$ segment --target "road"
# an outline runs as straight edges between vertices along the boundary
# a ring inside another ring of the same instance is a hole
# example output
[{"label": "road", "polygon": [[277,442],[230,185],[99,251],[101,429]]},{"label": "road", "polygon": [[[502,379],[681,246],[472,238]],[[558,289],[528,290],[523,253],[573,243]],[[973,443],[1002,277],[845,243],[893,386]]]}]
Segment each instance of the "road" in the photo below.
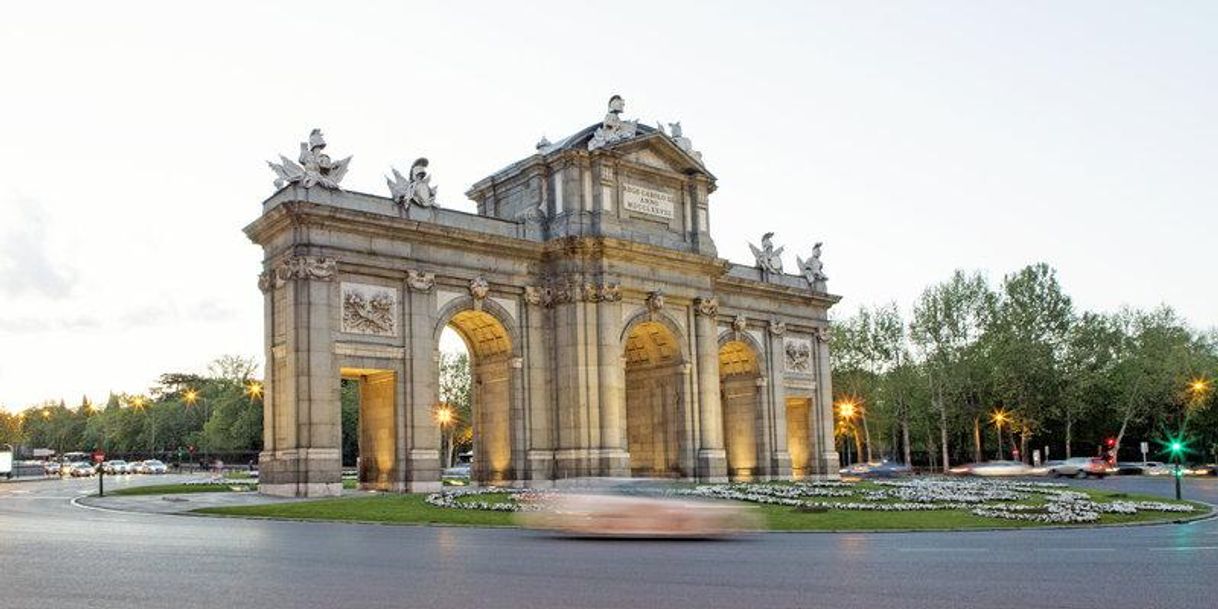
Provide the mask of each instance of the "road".
[{"label": "road", "polygon": [[[947,533],[829,534],[761,534],[741,541],[665,542],[564,540],[520,530],[418,527],[284,522],[104,512],[76,507],[69,500],[94,488],[95,482],[83,480],[0,484],[0,608],[338,608],[623,607],[635,609],[682,607],[947,608],[952,607],[1092,609],[1213,606],[1218,594],[1218,521],[1130,528]],[[1128,490],[1170,493],[1171,480],[1118,478],[1087,483]],[[1218,503],[1218,479],[1189,479],[1186,490],[1191,497]],[[107,479],[108,488],[133,482]]]}]

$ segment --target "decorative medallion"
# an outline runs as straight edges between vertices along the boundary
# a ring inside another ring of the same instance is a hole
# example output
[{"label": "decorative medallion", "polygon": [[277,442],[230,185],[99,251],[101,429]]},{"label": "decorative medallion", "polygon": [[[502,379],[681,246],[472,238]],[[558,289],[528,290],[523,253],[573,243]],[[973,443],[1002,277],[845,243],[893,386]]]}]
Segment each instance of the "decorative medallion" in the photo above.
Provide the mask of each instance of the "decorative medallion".
[{"label": "decorative medallion", "polygon": [[489,293],[489,284],[485,278],[481,276],[478,276],[471,280],[469,286],[469,292],[472,298],[477,302],[479,302],[485,299]]},{"label": "decorative medallion", "polygon": [[654,314],[662,310],[665,304],[664,295],[662,289],[649,292],[645,303],[648,311]]},{"label": "decorative medallion", "polygon": [[538,305],[542,304],[543,289],[537,286],[526,286],[524,289],[524,298],[526,303],[532,305]]},{"label": "decorative medallion", "polygon": [[328,281],[334,278],[337,268],[337,259],[328,257],[308,256],[293,256],[285,259],[275,266],[273,270],[260,276],[259,285],[265,290],[275,287],[279,287],[289,280],[311,280]]},{"label": "decorative medallion", "polygon": [[342,319],[341,330],[346,333],[362,334],[380,336],[393,336],[397,334],[398,293],[396,289],[384,286],[343,282],[341,286],[342,306]]},{"label": "decorative medallion", "polygon": [[813,335],[817,342],[824,343],[829,343],[831,336],[829,327],[819,327],[813,327]]}]

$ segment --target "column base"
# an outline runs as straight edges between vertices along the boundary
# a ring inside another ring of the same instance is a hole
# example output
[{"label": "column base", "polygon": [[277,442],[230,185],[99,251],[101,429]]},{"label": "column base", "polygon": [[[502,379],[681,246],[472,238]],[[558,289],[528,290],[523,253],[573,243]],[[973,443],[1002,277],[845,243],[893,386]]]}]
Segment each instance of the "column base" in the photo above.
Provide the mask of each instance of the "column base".
[{"label": "column base", "polygon": [[341,467],[341,452],[336,449],[301,449],[261,452],[259,460],[259,489],[263,494],[291,497],[328,497],[341,495],[342,490]]},{"label": "column base", "polygon": [[827,451],[822,453],[820,461],[817,465],[817,473],[825,479],[832,480],[840,480],[840,457],[838,452],[834,451]]},{"label": "column base", "polygon": [[700,449],[697,456],[697,479],[702,482],[713,483],[728,483],[726,452],[721,449]]}]

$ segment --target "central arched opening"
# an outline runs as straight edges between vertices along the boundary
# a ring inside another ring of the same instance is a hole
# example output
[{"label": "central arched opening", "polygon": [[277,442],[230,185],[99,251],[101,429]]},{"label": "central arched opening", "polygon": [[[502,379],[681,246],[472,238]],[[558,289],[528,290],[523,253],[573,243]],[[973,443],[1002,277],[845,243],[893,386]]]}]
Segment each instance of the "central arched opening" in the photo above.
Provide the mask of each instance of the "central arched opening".
[{"label": "central arched opening", "polygon": [[[512,452],[510,415],[512,343],[508,331],[495,316],[480,310],[464,310],[453,315],[446,327],[461,339],[468,357],[468,410],[462,414],[459,404],[452,405],[458,414],[468,417],[472,458],[470,469],[470,478],[477,483],[497,483],[512,480]],[[446,340],[441,336],[441,364],[447,356],[450,364],[460,352],[447,347],[455,341]],[[461,447],[463,438],[453,429],[442,429],[450,446]],[[459,385],[461,378],[441,379],[441,387]],[[440,374],[462,374],[458,366],[445,370],[442,364]],[[460,421],[445,422],[441,420],[438,425],[459,425]]]},{"label": "central arched opening", "polygon": [[653,321],[647,321],[634,326],[626,337],[625,344],[627,441],[632,475],[639,476],[674,477],[679,475],[680,417],[683,392],[682,371],[684,363],[680,344],[675,334],[663,324]]},{"label": "central arched opening", "polygon": [[740,340],[731,340],[722,345],[719,352],[721,400],[728,473],[731,480],[749,481],[759,474],[758,459],[757,418],[760,414],[759,401],[761,372],[756,351],[748,344]]}]

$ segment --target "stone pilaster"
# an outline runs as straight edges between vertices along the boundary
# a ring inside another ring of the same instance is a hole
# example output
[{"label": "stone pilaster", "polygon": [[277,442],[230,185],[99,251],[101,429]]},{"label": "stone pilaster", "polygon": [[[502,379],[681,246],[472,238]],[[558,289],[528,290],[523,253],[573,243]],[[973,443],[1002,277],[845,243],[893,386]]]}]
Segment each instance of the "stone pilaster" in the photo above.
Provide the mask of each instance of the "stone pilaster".
[{"label": "stone pilaster", "polygon": [[700,439],[697,461],[697,478],[709,482],[727,481],[727,468],[723,434],[723,422],[720,389],[718,340],[716,328],[717,302],[713,298],[695,300],[695,333]]},{"label": "stone pilaster", "polygon": [[810,421],[815,421],[809,437],[815,438],[817,461],[816,468],[817,474],[833,479],[839,478],[840,458],[835,448],[834,435],[834,420],[830,354],[828,340],[827,329],[819,329],[816,335],[814,351],[816,355],[816,387],[813,407],[815,416],[810,416]]}]

